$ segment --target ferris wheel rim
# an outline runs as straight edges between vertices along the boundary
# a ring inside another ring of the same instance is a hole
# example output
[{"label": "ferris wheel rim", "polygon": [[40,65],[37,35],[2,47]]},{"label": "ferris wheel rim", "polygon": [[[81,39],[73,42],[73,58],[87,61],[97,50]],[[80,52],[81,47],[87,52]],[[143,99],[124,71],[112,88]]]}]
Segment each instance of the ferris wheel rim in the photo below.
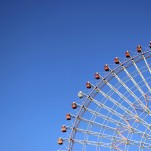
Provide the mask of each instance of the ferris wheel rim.
[{"label": "ferris wheel rim", "polygon": [[[107,84],[103,81],[107,79],[107,83],[108,82],[114,78],[113,73],[116,73],[117,75],[124,70],[124,68],[126,69],[135,64],[144,60],[148,69],[151,75],[151,71],[149,65],[146,60],[147,59],[151,57],[151,51],[149,48],[149,50],[144,52],[140,51],[138,51],[139,53],[138,55],[131,57],[131,56],[125,61],[122,64],[120,61],[118,66],[117,66],[113,69],[105,70],[110,72],[103,77],[101,77],[101,80],[95,85],[94,85],[89,82],[86,83],[89,83],[91,85],[90,88],[92,87],[91,91],[87,94],[84,93],[80,91],[81,93],[84,97],[85,98],[82,104],[82,105],[77,106],[80,107],[77,114],[76,115],[72,115],[75,119],[73,124],[70,128],[71,132],[69,137],[68,138],[64,138],[64,140],[68,142],[68,151],[71,151],[73,147],[75,141],[76,142],[80,143],[80,140],[76,140],[75,137],[77,131],[76,131],[82,119],[83,115],[89,108],[88,107],[89,105],[98,93],[98,86],[99,88],[100,91],[101,89]],[[142,146],[141,145],[139,146],[138,144],[139,150]],[[136,65],[135,68],[136,66],[137,71],[139,71],[139,68],[138,70]],[[142,75],[142,82],[144,77]],[[87,110],[84,110],[84,108],[88,108]],[[104,84],[102,85],[101,84],[102,82]],[[139,75],[141,73],[140,71]],[[147,81],[143,80],[145,81],[144,83]],[[101,87],[99,87],[99,86],[101,85]],[[86,142],[89,143],[89,141]],[[147,85],[148,87],[148,82]],[[90,124],[89,122],[88,125]],[[150,89],[150,87],[148,88]],[[140,91],[141,89],[138,91]],[[125,111],[124,109],[123,111]],[[151,45],[151,42],[150,43]],[[117,60],[117,57],[116,58]],[[146,87],[146,84],[145,85]],[[149,91],[151,92],[150,90]],[[99,140],[99,137],[98,138]],[[82,143],[82,140],[81,141]],[[142,140],[141,141],[142,143]]]},{"label": "ferris wheel rim", "polygon": [[[134,59],[139,57],[140,56],[144,55],[148,53],[151,53],[151,50],[147,50],[149,51],[142,52],[139,54],[133,57],[128,58],[125,62],[119,65],[108,73],[105,77],[100,80],[96,86],[96,87],[94,87],[90,93],[88,94],[90,95],[86,95],[85,93],[86,98],[82,106],[86,106],[85,105],[88,100],[88,106],[89,104],[89,103],[92,101],[88,99],[96,97],[94,96],[97,95],[96,88],[98,85],[103,82],[103,79],[105,79],[114,72],[122,66],[123,66],[131,60],[135,60]],[[73,127],[76,128],[77,128],[81,120],[78,119],[78,117],[81,117],[80,114],[83,115],[85,111],[82,110],[82,108],[80,108],[79,112],[78,112],[76,120],[74,122]],[[74,142],[71,140],[73,140],[75,136],[74,136],[76,132],[73,132],[72,130],[70,137],[69,146],[68,146],[69,148],[67,149],[72,150],[72,147]],[[143,60],[142,56],[140,60],[136,60],[138,61],[136,63]],[[91,97],[91,93],[92,95],[95,90],[95,93],[93,97]],[[131,66],[132,65],[134,64],[130,64],[130,65],[125,68],[127,68]],[[118,74],[124,70],[121,70],[121,71],[116,74]],[[113,77],[108,80],[109,82]],[[105,84],[101,87],[103,87],[107,84]],[[151,56],[148,56],[150,57],[146,57],[149,58],[151,57]]]}]

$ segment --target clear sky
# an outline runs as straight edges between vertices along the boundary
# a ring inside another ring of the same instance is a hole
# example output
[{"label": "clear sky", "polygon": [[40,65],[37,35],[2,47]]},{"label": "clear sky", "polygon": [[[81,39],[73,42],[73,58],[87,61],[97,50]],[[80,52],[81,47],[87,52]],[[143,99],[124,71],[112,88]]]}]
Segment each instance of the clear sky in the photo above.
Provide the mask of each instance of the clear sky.
[{"label": "clear sky", "polygon": [[61,125],[66,123],[65,114],[71,111],[71,103],[77,100],[77,92],[81,90],[85,91],[85,83],[89,80],[93,80],[93,76],[96,71],[103,72],[104,63],[113,64],[114,57],[119,56],[124,58],[124,54],[126,50],[135,51],[136,45],[141,44],[146,47],[151,39],[151,1],[149,0],[76,0],[4,0],[0,0],[0,151],[56,151],[59,147],[57,144],[57,138],[63,135],[60,130]]}]

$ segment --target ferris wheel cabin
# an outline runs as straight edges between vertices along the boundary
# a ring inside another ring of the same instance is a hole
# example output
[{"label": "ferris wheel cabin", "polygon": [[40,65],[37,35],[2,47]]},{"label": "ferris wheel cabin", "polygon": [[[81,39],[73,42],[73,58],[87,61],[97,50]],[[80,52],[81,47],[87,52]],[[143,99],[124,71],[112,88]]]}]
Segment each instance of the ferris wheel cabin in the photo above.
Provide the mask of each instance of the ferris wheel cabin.
[{"label": "ferris wheel cabin", "polygon": [[66,130],[67,130],[65,125],[62,125],[61,130],[62,132],[66,132]]},{"label": "ferris wheel cabin", "polygon": [[76,109],[77,107],[77,106],[76,102],[73,102],[72,105],[72,109]]},{"label": "ferris wheel cabin", "polygon": [[61,145],[63,144],[63,140],[60,136],[60,138],[58,138],[58,144]]},{"label": "ferris wheel cabin", "polygon": [[137,48],[137,52],[141,52],[142,50],[142,49],[141,45],[138,45]]},{"label": "ferris wheel cabin", "polygon": [[96,80],[100,79],[100,76],[98,72],[97,71],[94,75],[95,79],[98,79]]},{"label": "ferris wheel cabin", "polygon": [[130,56],[130,52],[128,51],[127,50],[125,54],[126,58],[129,58]]},{"label": "ferris wheel cabin", "polygon": [[106,71],[109,71],[109,68],[107,64],[104,66],[104,70]]},{"label": "ferris wheel cabin", "polygon": [[91,87],[91,86],[90,82],[88,82],[87,81],[86,86],[89,90]]},{"label": "ferris wheel cabin", "polygon": [[71,120],[71,116],[68,112],[68,114],[66,114],[66,120]]},{"label": "ferris wheel cabin", "polygon": [[114,62],[115,64],[119,64],[119,59],[116,57],[115,56]]}]

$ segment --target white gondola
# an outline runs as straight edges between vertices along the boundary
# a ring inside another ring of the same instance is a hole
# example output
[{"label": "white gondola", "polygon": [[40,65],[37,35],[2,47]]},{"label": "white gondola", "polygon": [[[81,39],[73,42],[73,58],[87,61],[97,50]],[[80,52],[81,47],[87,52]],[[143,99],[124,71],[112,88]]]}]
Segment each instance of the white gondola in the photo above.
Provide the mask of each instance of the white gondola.
[{"label": "white gondola", "polygon": [[79,99],[80,98],[84,98],[82,97],[84,96],[81,90],[78,94]]}]

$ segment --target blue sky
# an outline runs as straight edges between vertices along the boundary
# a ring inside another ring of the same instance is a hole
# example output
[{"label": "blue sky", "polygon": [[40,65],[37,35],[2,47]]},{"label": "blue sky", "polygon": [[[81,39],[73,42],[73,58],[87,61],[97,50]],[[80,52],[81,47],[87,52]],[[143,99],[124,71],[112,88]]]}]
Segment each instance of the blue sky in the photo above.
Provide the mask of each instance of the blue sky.
[{"label": "blue sky", "polygon": [[71,103],[77,100],[77,92],[81,90],[85,90],[85,82],[89,80],[93,80],[93,76],[96,71],[103,72],[104,63],[113,64],[114,57],[119,56],[124,58],[125,50],[135,51],[137,44],[141,44],[146,47],[151,39],[151,33],[150,29],[151,23],[150,17],[151,11],[150,7],[151,1],[135,0],[113,0],[106,0],[82,1],[78,0],[74,1],[64,0],[45,0],[41,1],[37,0],[17,0],[12,1],[10,0],[1,0],[0,3],[0,122],[0,151],[54,151],[58,149],[57,140],[62,134],[60,130],[61,125],[65,123],[65,114],[71,111]]}]

